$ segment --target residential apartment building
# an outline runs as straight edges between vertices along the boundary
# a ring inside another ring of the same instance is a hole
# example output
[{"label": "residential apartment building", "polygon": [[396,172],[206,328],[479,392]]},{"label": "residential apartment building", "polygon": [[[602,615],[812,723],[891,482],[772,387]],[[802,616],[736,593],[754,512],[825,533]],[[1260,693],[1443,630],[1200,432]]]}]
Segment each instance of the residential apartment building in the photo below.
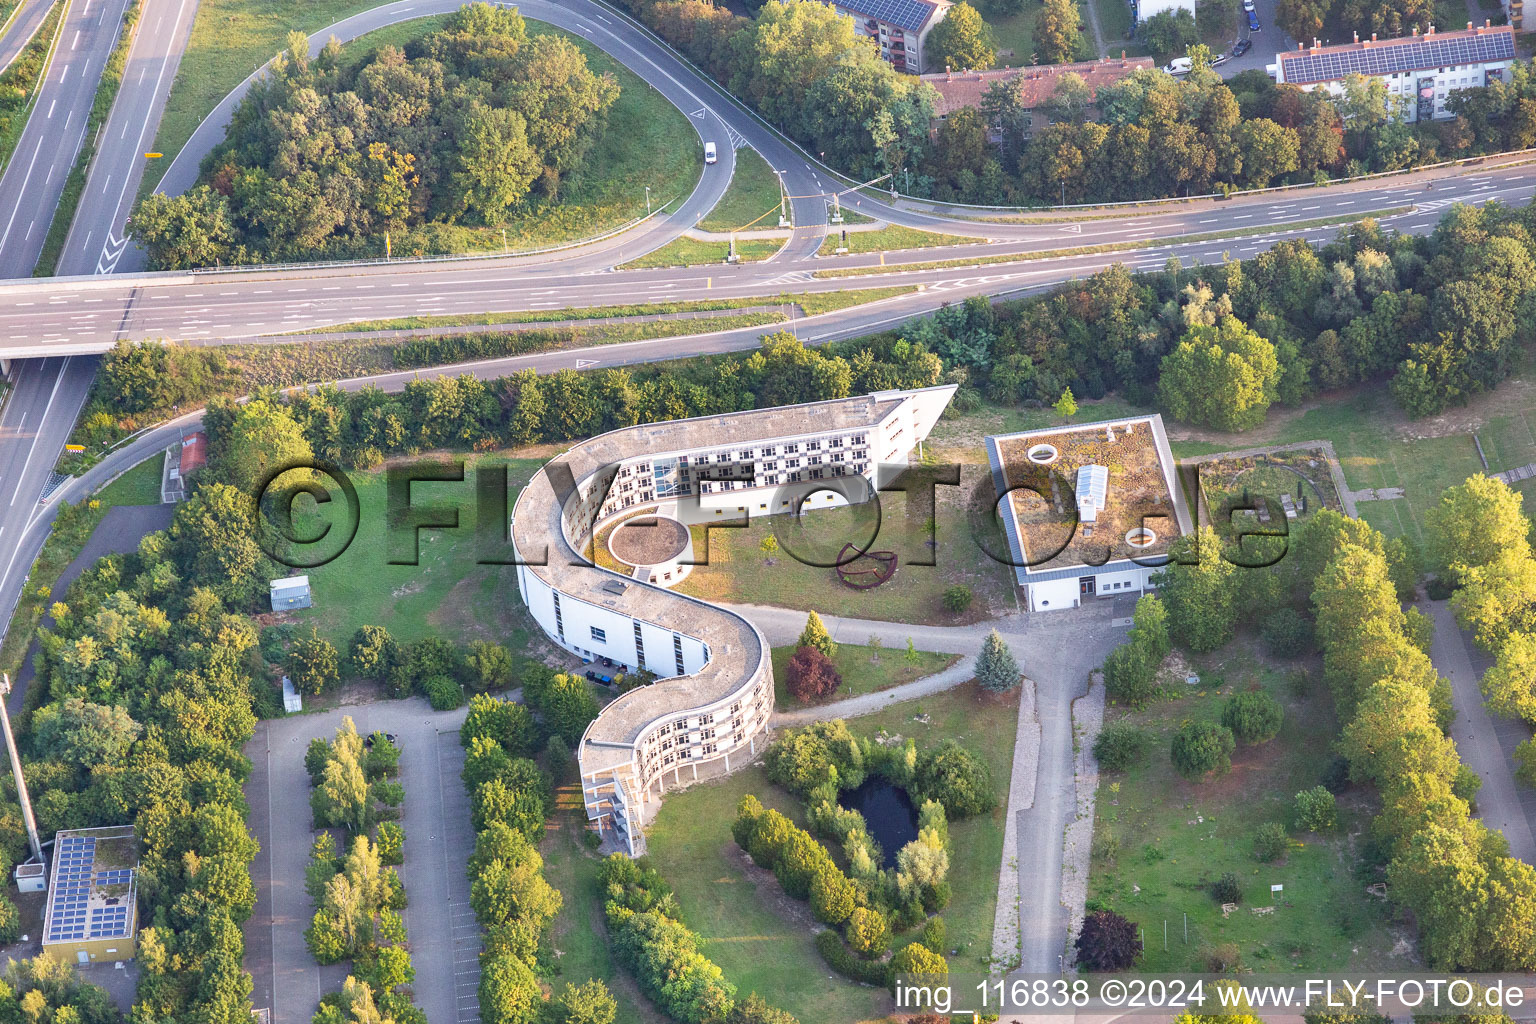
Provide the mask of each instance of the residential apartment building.
[{"label": "residential apartment building", "polygon": [[924,45],[931,30],[943,20],[952,4],[952,0],[832,0],[837,12],[853,18],[858,31],[875,41],[883,58],[898,70],[920,75],[925,68]]},{"label": "residential apartment building", "polygon": [[[1150,57],[1127,58],[1123,53],[1119,58],[1064,64],[981,70],[951,70],[922,76],[922,80],[934,88],[939,97],[935,105],[935,116],[940,122],[959,109],[969,108],[980,109],[983,96],[998,82],[1015,83],[1022,107],[1030,113],[1025,125],[1026,137],[1035,129],[1044,127],[1050,122],[1043,111],[1065,75],[1076,74],[1087,86],[1091,97],[1096,99],[1099,89],[1118,82],[1138,69],[1153,69],[1156,62]],[[1096,110],[1091,108],[1088,116],[1096,117]],[[995,135],[998,126],[989,126]]]},{"label": "residential apartment building", "polygon": [[587,558],[599,530],[624,517],[656,515],[688,524],[738,520],[758,515],[794,513],[868,500],[880,483],[882,467],[900,466],[927,435],[956,389],[952,385],[623,428],[585,441],[545,465],[520,493],[512,518],[519,591],[531,614],[554,643],[585,658],[607,657],[631,672],[645,670],[665,678],[611,701],[585,731],[577,752],[587,814],[635,855],[644,851],[643,828],[668,784],[737,768],[755,756],[775,701],[769,645],[753,623],[733,612],[667,589],[665,584],[599,567]]},{"label": "residential apartment building", "polygon": [[1135,22],[1140,24],[1160,13],[1187,10],[1193,18],[1196,6],[1194,0],[1129,0]]},{"label": "residential apartment building", "polygon": [[1337,46],[1321,46],[1315,39],[1310,47],[1299,45],[1296,51],[1279,53],[1268,71],[1277,82],[1295,85],[1306,91],[1321,88],[1336,96],[1343,94],[1343,78],[1352,73],[1383,79],[1391,97],[1402,102],[1405,119],[1411,122],[1452,116],[1445,106],[1448,98],[1458,90],[1480,86],[1505,78],[1516,59],[1514,28],[1508,25],[1494,26],[1486,22],[1482,28],[1468,23],[1466,30],[1438,32],[1432,27],[1422,35],[1381,40],[1375,37]]}]

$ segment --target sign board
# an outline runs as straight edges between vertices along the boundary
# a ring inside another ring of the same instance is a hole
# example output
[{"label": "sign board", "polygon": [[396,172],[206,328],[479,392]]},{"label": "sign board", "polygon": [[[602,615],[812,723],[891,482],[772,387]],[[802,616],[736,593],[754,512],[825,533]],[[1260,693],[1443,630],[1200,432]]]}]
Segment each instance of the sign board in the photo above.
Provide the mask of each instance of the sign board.
[{"label": "sign board", "polygon": [[154,159],[161,158],[163,154],[156,152],[145,152],[144,157],[150,159]]},{"label": "sign board", "polygon": [[73,452],[81,452],[85,451],[85,446],[78,444],[67,444],[64,446],[66,451]]},{"label": "sign board", "polygon": [[1279,884],[1275,884],[1270,887],[1272,893],[1278,893],[1283,891],[1284,886]]}]

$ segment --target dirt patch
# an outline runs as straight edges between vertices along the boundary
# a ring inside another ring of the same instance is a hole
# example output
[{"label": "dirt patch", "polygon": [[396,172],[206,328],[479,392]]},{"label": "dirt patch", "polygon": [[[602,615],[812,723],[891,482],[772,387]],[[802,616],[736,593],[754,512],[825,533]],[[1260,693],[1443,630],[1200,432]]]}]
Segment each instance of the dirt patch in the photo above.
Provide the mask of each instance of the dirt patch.
[{"label": "dirt patch", "polygon": [[811,913],[808,903],[795,899],[787,894],[772,871],[758,867],[748,854],[731,841],[721,846],[721,857],[728,862],[737,865],[747,880],[753,887],[760,902],[785,922],[810,934],[824,930],[825,926],[818,922]]},{"label": "dirt patch", "polygon": [[427,615],[427,623],[441,632],[456,633],[461,641],[500,639],[493,630],[479,620],[476,613],[477,598],[478,592],[485,579],[483,571],[475,571],[456,582],[441,603]]}]

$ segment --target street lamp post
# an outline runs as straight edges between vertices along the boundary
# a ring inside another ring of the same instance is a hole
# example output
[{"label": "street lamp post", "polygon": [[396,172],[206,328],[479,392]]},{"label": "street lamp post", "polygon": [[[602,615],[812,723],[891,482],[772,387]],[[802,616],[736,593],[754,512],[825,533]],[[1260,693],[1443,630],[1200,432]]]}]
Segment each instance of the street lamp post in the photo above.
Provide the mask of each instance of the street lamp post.
[{"label": "street lamp post", "polygon": [[1060,205],[1064,207],[1065,206],[1064,183],[1064,178],[1060,180]]},{"label": "street lamp post", "polygon": [[648,216],[651,212],[651,189],[647,184],[645,187],[645,192],[647,211]]}]

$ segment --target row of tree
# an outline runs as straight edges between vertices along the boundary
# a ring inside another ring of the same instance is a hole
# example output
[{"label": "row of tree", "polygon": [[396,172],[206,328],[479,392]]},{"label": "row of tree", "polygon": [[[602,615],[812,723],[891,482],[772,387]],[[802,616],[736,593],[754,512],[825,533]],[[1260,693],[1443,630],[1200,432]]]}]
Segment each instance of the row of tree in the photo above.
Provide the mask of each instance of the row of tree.
[{"label": "row of tree", "polygon": [[726,979],[720,967],[699,951],[700,938],[678,919],[679,910],[672,888],[644,857],[635,861],[618,852],[606,858],[599,871],[610,943],[616,958],[633,974],[641,989],[664,1014],[681,1024],[798,1024],[788,1012],[770,1006],[756,993],[738,999],[736,987]]},{"label": "row of tree", "polygon": [[353,964],[342,990],[323,996],[313,1024],[362,1024],[390,1020],[403,1024],[425,1024],[425,1014],[413,1004],[409,987],[415,977],[403,916],[407,894],[396,870],[384,863],[382,843],[373,843],[366,834],[355,835],[345,856],[337,857],[332,833],[322,830],[315,839],[305,884],[317,908],[304,939],[313,957],[323,965],[350,960]]},{"label": "row of tree", "polygon": [[1140,69],[1093,94],[1080,76],[1065,74],[1041,108],[1026,100],[1021,77],[991,83],[978,107],[953,111],[938,128],[934,145],[912,153],[901,183],[905,191],[949,201],[998,205],[1123,201],[1261,187],[1396,170],[1448,159],[1536,146],[1536,75],[1530,62],[1517,62],[1505,80],[1457,91],[1448,102],[1453,118],[1407,123],[1402,98],[1392,97],[1383,78],[1348,75],[1341,96],[1274,82],[1261,70],[1245,71],[1224,82],[1209,66],[1210,52],[1199,44],[1187,47],[1195,69],[1178,79],[1156,69]]},{"label": "row of tree", "polygon": [[251,88],[235,111],[225,141],[205,159],[203,180],[185,196],[147,196],[132,213],[131,230],[146,247],[152,267],[166,269],[370,252],[382,249],[382,237],[432,224],[498,225],[533,197],[556,201],[563,178],[580,169],[620,91],[611,75],[593,73],[577,44],[559,34],[529,35],[517,10],[473,2],[448,17],[444,27],[405,46],[382,46],[360,63],[333,38],[312,61],[304,33],[291,33],[288,49]]}]

